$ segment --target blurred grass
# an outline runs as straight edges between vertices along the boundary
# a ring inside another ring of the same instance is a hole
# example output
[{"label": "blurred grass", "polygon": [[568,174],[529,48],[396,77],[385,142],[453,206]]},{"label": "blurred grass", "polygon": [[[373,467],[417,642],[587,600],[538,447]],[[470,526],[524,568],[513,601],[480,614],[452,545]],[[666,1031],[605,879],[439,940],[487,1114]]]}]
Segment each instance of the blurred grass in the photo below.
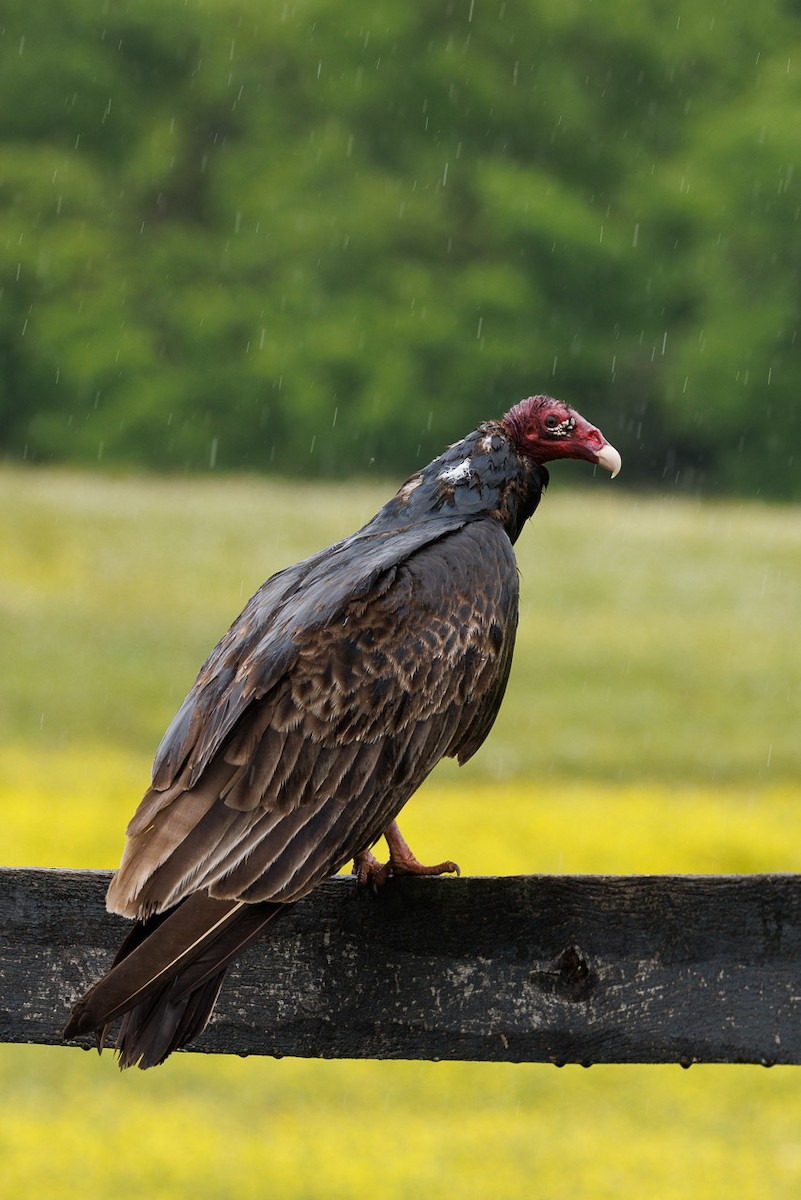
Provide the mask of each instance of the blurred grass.
[{"label": "blurred grass", "polygon": [[[619,785],[541,781],[513,778],[491,782],[470,779],[464,784],[439,780],[435,772],[403,813],[403,829],[424,860],[451,856],[467,874],[558,873],[735,873],[801,870],[801,809],[796,788],[789,784],[771,784],[760,788],[738,785],[714,788],[644,782]],[[148,762],[112,747],[87,745],[33,755],[22,745],[6,747],[0,757],[0,795],[4,802],[2,862],[7,865],[115,868],[120,857],[126,825],[149,767]]]},{"label": "blurred grass", "polygon": [[[509,693],[491,739],[459,779],[555,776],[609,782],[649,779],[714,784],[795,780],[801,771],[801,741],[794,735],[801,688],[801,644],[791,620],[801,612],[801,562],[797,513],[791,508],[662,501],[618,492],[605,476],[579,492],[565,492],[562,472],[518,544],[522,582],[521,625]],[[318,487],[278,481],[133,479],[6,469],[0,472],[0,606],[6,638],[0,729],[3,740],[45,747],[108,742],[149,758],[203,659],[247,598],[269,573],[351,531],[371,515],[391,489],[360,485]]]},{"label": "blurred grass", "polygon": [[[793,509],[635,499],[599,479],[583,492],[566,492],[560,477],[519,543],[523,596],[518,654],[505,708],[488,744],[465,770],[443,764],[404,814],[403,829],[422,857],[454,856],[466,872],[589,871],[611,872],[801,870],[801,816],[796,798],[801,753],[796,732],[801,656],[796,630],[801,609],[798,515]],[[119,1076],[112,1060],[60,1049],[5,1046],[0,1049],[0,1161],[8,1195],[208,1196],[361,1197],[378,1190],[390,1199],[452,1189],[466,1196],[672,1196],[786,1197],[801,1188],[797,1072],[776,1068],[565,1068],[466,1064],[282,1062],[175,1056],[163,1070]],[[0,690],[2,862],[113,867],[119,856],[124,826],[144,786],[155,745],[206,653],[253,589],[271,571],[354,528],[373,512],[389,490],[360,486],[320,488],[273,482],[127,479],[54,472],[0,471],[0,615],[4,632],[3,684]]]},{"label": "blurred grass", "polygon": [[5,1194],[63,1199],[88,1195],[169,1200],[184,1196],[321,1200],[375,1196],[546,1197],[551,1200],[645,1196],[681,1200],[691,1197],[782,1199],[798,1195],[801,1149],[797,1117],[797,1082],[792,1068],[750,1068],[594,1067],[590,1069],[466,1064],[280,1062],[177,1056],[165,1071],[119,1076],[113,1063],[89,1054],[16,1048],[4,1057],[4,1103],[0,1138]]}]

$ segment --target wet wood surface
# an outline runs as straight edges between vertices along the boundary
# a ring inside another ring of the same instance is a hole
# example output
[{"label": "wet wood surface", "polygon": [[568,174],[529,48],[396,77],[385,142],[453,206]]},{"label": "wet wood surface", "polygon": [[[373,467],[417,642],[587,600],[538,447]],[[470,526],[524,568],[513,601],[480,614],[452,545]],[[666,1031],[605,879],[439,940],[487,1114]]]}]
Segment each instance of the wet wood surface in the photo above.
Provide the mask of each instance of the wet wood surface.
[{"label": "wet wood surface", "polygon": [[[192,1049],[201,1052],[303,1057],[435,1059],[599,1063],[716,1062],[801,1063],[801,875],[746,876],[548,876],[406,879],[391,881],[378,896],[360,894],[349,876],[332,880],[274,924],[271,937],[250,948],[230,970],[212,1023]],[[73,1000],[107,968],[129,925],[103,909],[109,872],[0,868],[0,1041],[61,1044],[60,1033]]]}]

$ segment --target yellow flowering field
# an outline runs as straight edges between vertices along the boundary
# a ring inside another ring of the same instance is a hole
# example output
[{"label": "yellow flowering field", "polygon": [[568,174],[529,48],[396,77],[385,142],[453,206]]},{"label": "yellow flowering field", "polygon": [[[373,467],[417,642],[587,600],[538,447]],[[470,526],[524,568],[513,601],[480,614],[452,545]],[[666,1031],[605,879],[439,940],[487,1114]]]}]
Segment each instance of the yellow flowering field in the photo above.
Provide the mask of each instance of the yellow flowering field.
[{"label": "yellow flowering field", "polygon": [[[725,1067],[554,1067],[538,1065],[281,1061],[178,1055],[157,1071],[119,1073],[111,1057],[58,1048],[8,1046],[0,1050],[0,1155],[7,1194],[73,1198],[88,1194],[119,1197],[368,1197],[377,1189],[391,1199],[449,1192],[472,1197],[685,1196],[782,1198],[801,1188],[800,1078],[793,1068]],[[801,869],[801,807],[789,787],[754,791],[673,789],[658,785],[533,787],[518,781],[498,786],[489,804],[485,785],[429,784],[408,811],[403,828],[423,854],[453,853],[466,869],[488,873],[528,871],[690,872]],[[20,752],[5,755],[1,791],[8,862],[72,866],[113,866],[131,795],[132,760],[121,753],[88,748],[38,760],[32,783]]]}]

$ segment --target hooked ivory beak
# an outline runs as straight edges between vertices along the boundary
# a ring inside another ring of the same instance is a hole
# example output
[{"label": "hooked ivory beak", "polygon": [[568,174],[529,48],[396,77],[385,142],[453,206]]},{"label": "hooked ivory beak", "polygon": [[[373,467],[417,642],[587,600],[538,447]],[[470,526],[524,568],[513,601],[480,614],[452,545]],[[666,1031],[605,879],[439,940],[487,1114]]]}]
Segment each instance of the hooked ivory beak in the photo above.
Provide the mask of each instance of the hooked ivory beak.
[{"label": "hooked ivory beak", "polygon": [[607,442],[602,447],[597,453],[596,458],[597,463],[610,472],[612,478],[616,477],[621,470],[622,462],[620,454],[612,445]]}]

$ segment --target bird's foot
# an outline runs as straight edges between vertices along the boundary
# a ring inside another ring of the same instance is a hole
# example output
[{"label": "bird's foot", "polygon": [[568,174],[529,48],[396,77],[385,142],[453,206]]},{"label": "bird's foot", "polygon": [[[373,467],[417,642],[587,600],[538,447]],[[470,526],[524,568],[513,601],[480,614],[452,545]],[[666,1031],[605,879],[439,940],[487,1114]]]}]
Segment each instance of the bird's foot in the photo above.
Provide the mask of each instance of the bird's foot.
[{"label": "bird's foot", "polygon": [[354,857],[354,872],[358,886],[376,892],[389,880],[391,868],[389,862],[382,864],[368,848]]},{"label": "bird's foot", "polygon": [[390,853],[389,861],[382,864],[368,848],[354,857],[354,870],[359,886],[369,887],[376,892],[390,878],[402,875],[435,876],[446,874],[460,874],[460,868],[455,862],[448,860],[432,865],[426,865],[419,862],[401,834],[396,822],[392,822],[384,834]]}]

